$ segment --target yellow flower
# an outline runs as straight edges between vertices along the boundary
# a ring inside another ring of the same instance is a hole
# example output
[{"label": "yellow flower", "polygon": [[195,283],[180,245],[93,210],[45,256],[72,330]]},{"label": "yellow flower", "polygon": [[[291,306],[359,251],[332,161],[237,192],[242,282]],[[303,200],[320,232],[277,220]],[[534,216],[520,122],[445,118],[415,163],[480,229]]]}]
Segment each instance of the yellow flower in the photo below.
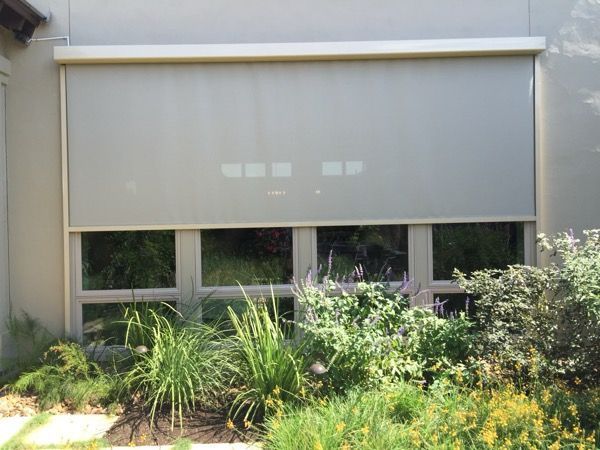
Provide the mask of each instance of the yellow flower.
[{"label": "yellow flower", "polygon": [[226,427],[228,429],[234,429],[235,427],[235,426],[232,420],[229,418],[228,420],[227,418]]},{"label": "yellow flower", "polygon": [[341,432],[345,429],[346,425],[343,421],[337,424],[336,424],[335,428],[337,432]]},{"label": "yellow flower", "polygon": [[281,392],[281,391],[280,387],[276,385],[274,389],[273,388],[273,393],[275,396],[279,396]]},{"label": "yellow flower", "polygon": [[365,426],[361,428],[361,432],[365,435],[367,435],[368,434],[370,430],[368,426],[365,425]]},{"label": "yellow flower", "polygon": [[321,441],[317,441],[314,446],[314,450],[323,450],[323,447],[321,443],[319,442]]},{"label": "yellow flower", "polygon": [[245,429],[249,429],[252,424],[253,423],[247,420],[244,420],[244,425]]},{"label": "yellow flower", "polygon": [[358,409],[357,407],[353,407],[352,409],[352,413],[356,415],[357,413],[358,415]]},{"label": "yellow flower", "polygon": [[487,446],[492,447],[493,447],[495,442],[496,442],[497,437],[498,437],[495,429],[486,427],[481,432],[482,439]]},{"label": "yellow flower", "polygon": [[583,381],[579,378],[577,376],[574,380],[574,382],[576,385],[580,385],[582,382]]},{"label": "yellow flower", "polygon": [[577,408],[575,404],[570,404],[567,409],[571,414],[572,416],[576,417],[578,413]]},{"label": "yellow flower", "polygon": [[560,450],[561,446],[560,445],[560,441],[558,440],[556,441],[548,447],[548,450]]},{"label": "yellow flower", "polygon": [[343,442],[340,448],[340,450],[349,450],[351,449],[350,445],[346,442]]}]

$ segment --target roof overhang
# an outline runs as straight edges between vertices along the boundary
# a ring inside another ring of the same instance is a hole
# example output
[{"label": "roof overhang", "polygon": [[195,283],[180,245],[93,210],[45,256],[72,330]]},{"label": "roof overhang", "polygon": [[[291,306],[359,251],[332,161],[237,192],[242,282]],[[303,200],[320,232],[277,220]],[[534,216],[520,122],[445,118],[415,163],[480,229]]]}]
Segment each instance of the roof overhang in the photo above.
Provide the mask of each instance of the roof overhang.
[{"label": "roof overhang", "polygon": [[16,39],[26,44],[30,41],[37,26],[48,20],[48,17],[25,0],[0,0],[0,26],[12,31],[15,38]]}]

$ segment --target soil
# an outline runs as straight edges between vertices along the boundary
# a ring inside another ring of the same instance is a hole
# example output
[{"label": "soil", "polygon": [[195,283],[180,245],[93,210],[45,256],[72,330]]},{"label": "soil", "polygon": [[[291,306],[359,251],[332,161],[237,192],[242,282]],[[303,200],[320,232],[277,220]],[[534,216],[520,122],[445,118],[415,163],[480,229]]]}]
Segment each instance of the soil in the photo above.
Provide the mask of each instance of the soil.
[{"label": "soil", "polygon": [[149,445],[169,445],[181,438],[186,438],[195,443],[220,443],[251,442],[256,440],[258,434],[250,430],[244,430],[243,424],[235,424],[234,428],[227,428],[227,416],[225,412],[203,411],[196,411],[192,416],[184,417],[182,430],[179,426],[179,420],[176,416],[174,429],[171,431],[171,418],[170,413],[162,413],[156,416],[152,427],[149,413],[139,407],[134,407],[123,414],[104,437],[114,446]]}]

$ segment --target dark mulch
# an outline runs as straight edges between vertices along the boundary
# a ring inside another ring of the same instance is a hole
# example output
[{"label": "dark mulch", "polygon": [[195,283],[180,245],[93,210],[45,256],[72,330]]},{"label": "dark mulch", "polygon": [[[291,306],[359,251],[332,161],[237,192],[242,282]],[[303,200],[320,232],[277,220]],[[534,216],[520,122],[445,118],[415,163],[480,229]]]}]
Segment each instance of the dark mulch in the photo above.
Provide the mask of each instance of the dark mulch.
[{"label": "dark mulch", "polygon": [[186,438],[195,443],[220,443],[251,442],[257,440],[257,433],[248,430],[244,430],[242,425],[237,423],[235,429],[230,429],[226,427],[227,417],[226,412],[204,411],[197,411],[189,417],[184,417],[183,424],[183,431],[179,426],[179,420],[176,416],[175,427],[171,431],[171,420],[170,413],[157,413],[152,428],[148,411],[136,406],[128,410],[121,416],[109,431],[105,438],[113,445],[117,446],[136,445],[166,445],[173,444],[177,439]]}]

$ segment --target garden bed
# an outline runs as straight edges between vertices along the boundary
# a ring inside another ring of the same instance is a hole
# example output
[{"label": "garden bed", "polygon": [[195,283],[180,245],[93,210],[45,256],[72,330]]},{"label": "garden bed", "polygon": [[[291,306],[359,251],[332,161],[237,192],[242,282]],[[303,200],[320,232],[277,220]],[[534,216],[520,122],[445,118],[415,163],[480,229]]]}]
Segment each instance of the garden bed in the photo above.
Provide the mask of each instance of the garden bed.
[{"label": "garden bed", "polygon": [[171,417],[169,412],[159,413],[155,418],[153,426],[148,411],[138,407],[126,411],[117,421],[109,431],[105,437],[113,446],[140,445],[169,445],[182,438],[186,438],[195,443],[226,443],[247,442],[256,441],[256,433],[238,427],[232,428],[227,426],[227,412],[197,411],[192,415],[184,415],[183,420],[183,430],[179,426],[179,421],[176,417],[175,427],[171,430]]}]

